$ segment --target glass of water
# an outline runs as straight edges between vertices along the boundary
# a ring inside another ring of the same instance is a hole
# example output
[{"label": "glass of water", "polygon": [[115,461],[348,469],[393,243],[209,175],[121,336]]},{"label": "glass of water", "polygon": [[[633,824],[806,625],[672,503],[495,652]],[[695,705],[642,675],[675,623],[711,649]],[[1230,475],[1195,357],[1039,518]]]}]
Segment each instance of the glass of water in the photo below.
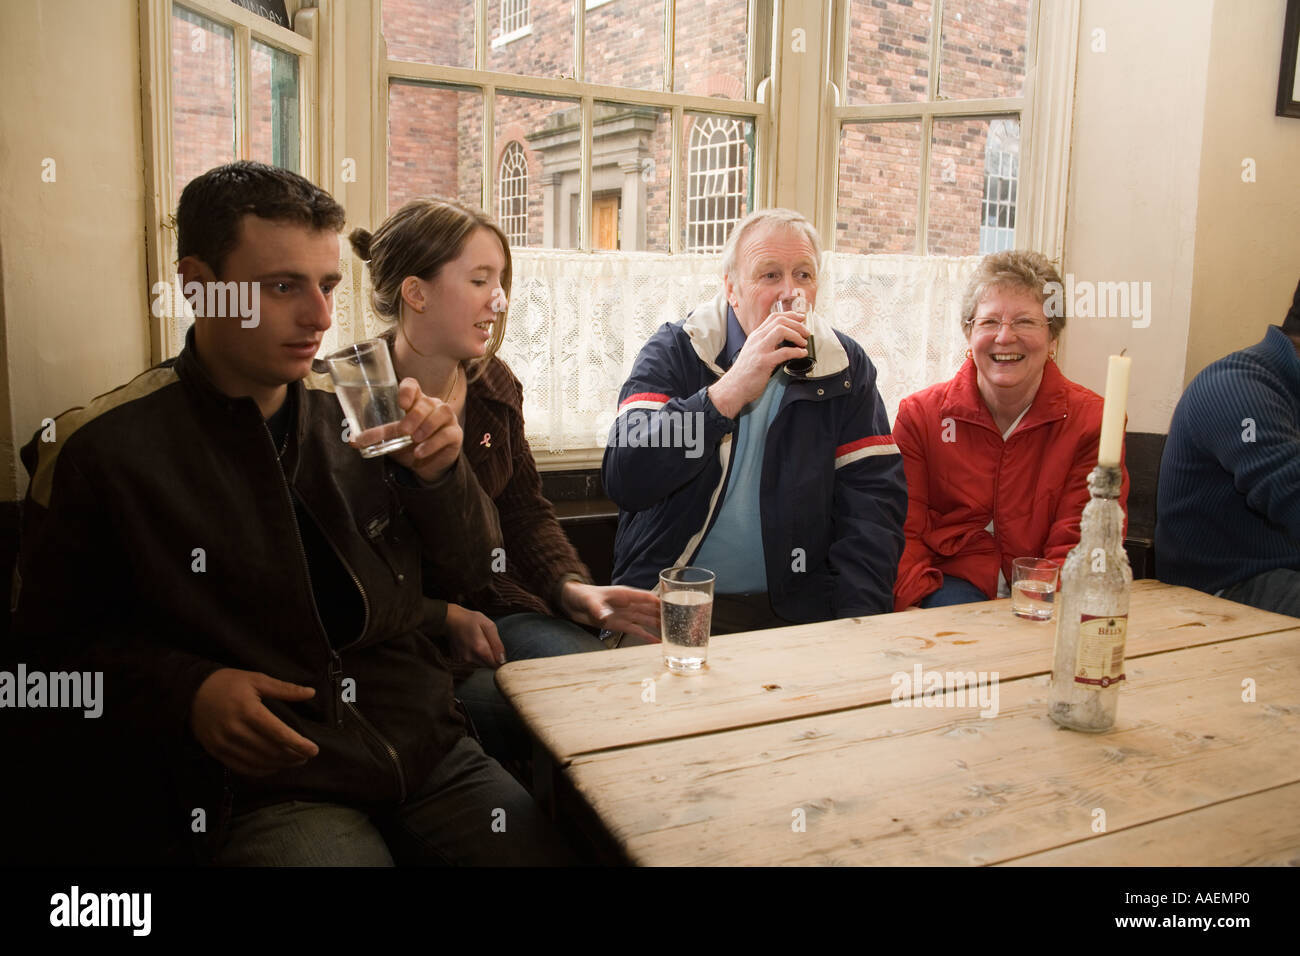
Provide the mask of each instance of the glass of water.
[{"label": "glass of water", "polygon": [[325,357],[339,400],[347,419],[351,433],[361,441],[360,451],[363,457],[370,458],[386,454],[411,445],[413,441],[409,435],[397,434],[395,426],[406,416],[398,402],[398,384],[387,343],[380,339],[372,339],[346,346]]},{"label": "glass of water", "polygon": [[706,662],[713,604],[714,574],[708,570],[696,567],[677,567],[660,572],[660,599],[662,650],[665,664],[671,672],[686,674],[699,673]]},{"label": "glass of water", "polygon": [[1011,589],[1013,613],[1018,617],[1039,621],[1050,621],[1053,615],[1054,597],[1059,581],[1059,566],[1057,562],[1042,558],[1022,557],[1013,560],[1013,577]]}]

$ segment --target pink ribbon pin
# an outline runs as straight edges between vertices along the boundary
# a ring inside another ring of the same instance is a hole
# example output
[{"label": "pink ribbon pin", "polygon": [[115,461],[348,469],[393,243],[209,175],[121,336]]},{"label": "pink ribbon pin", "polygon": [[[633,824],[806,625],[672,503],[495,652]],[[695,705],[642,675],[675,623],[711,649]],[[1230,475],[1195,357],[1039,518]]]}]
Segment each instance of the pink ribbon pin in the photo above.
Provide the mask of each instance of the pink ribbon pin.
[{"label": "pink ribbon pin", "polygon": [[483,446],[489,448],[491,447],[491,437],[490,433],[485,433],[483,437],[479,443]]}]

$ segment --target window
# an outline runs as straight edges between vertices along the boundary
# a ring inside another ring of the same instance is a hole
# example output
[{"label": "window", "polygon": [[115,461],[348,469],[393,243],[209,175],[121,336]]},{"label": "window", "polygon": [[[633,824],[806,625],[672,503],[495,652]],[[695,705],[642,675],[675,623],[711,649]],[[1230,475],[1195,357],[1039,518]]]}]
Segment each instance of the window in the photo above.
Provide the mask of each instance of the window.
[{"label": "window", "polygon": [[[314,124],[301,105],[310,100],[309,81],[314,72],[315,41],[223,0],[145,0],[141,4],[149,45],[146,82],[142,87],[144,115],[153,119],[146,129],[149,183],[148,273],[153,290],[173,284],[177,256],[175,231],[170,222],[183,187],[193,178],[216,165],[243,158],[257,160],[309,175],[315,167],[309,145]],[[191,318],[186,304],[175,295],[154,296],[154,324],[151,330],[153,358],[157,360],[179,353]],[[317,10],[301,10],[296,19],[309,31]]]},{"label": "window", "polygon": [[1025,81],[1034,61],[1030,45],[1031,0],[1001,0],[995,4],[969,0],[847,0],[841,25],[842,55],[837,74],[845,105],[832,110],[839,129],[834,248],[840,252],[975,255],[989,243],[1001,249],[1014,243],[1017,165],[1019,120],[1026,103]]},{"label": "window", "polygon": [[1019,124],[1009,120],[998,120],[990,124],[985,150],[985,187],[982,210],[979,251],[981,255],[1014,248],[1015,215],[1019,169]]},{"label": "window", "polygon": [[513,140],[505,149],[500,167],[499,198],[500,202],[498,220],[512,246],[526,245],[528,233],[527,197],[528,189],[528,169],[522,146]]},{"label": "window", "polygon": [[732,227],[745,215],[747,207],[744,185],[748,164],[745,160],[745,141],[739,120],[711,116],[696,117],[691,129],[688,164],[687,252],[720,253]]},{"label": "window", "polygon": [[[389,55],[381,77],[387,88],[387,210],[416,195],[478,195],[475,204],[511,221],[511,239],[521,247],[590,251],[609,248],[612,235],[617,250],[674,253],[719,249],[727,228],[761,200],[760,150],[755,134],[768,110],[755,93],[771,64],[751,40],[750,16],[772,20],[773,0],[644,0],[636,4],[570,2],[566,0],[382,0],[382,24]],[[504,44],[486,41],[519,33],[526,26],[530,32]],[[717,173],[697,183],[696,170]],[[708,129],[698,150],[701,124]],[[478,36],[486,21],[490,37]]]},{"label": "window", "polygon": [[529,0],[501,0],[501,34],[505,36],[522,29],[529,24]]}]

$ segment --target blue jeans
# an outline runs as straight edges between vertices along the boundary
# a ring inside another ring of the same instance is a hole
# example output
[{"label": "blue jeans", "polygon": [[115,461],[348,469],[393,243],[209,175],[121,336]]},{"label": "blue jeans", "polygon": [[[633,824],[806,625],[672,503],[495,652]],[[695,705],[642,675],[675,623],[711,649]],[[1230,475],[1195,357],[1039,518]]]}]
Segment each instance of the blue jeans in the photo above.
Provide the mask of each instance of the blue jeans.
[{"label": "blue jeans", "polygon": [[944,607],[969,603],[981,602],[989,600],[983,591],[964,579],[952,576],[944,575],[943,584],[940,588],[921,601],[920,608]]},{"label": "blue jeans", "polygon": [[1295,617],[1300,617],[1300,571],[1288,569],[1274,569],[1225,588],[1220,596],[1228,600]]},{"label": "blue jeans", "polygon": [[395,864],[508,866],[573,864],[573,856],[529,794],[467,736],[435,767],[421,787],[398,808],[372,813],[350,806],[320,802],[292,801],[256,809],[232,818],[226,840],[216,855],[217,864],[237,866],[391,866]]},{"label": "blue jeans", "polygon": [[[487,754],[501,761],[523,761],[531,756],[531,740],[518,716],[496,686],[494,668],[480,667],[456,686],[456,695],[465,706]],[[502,616],[495,621],[508,661],[574,654],[605,650],[605,644],[572,621],[530,612]]]}]

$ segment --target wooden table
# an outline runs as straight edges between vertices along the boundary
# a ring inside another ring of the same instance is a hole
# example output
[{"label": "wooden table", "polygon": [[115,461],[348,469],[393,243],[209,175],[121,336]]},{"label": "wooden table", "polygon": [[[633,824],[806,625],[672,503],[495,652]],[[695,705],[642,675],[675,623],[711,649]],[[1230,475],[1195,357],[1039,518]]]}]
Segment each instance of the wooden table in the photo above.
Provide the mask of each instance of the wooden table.
[{"label": "wooden table", "polygon": [[[1100,736],[1061,730],[1045,715],[1055,625],[1016,619],[1007,600],[715,637],[706,673],[676,676],[663,668],[659,646],[506,664],[497,680],[542,746],[632,861],[645,865],[890,864],[1141,865],[1283,863],[1300,859],[1300,620],[1147,580],[1133,584],[1125,672],[1116,727]],[[890,699],[919,664],[923,673],[997,672],[997,714],[981,717],[981,704],[898,707]]]}]

